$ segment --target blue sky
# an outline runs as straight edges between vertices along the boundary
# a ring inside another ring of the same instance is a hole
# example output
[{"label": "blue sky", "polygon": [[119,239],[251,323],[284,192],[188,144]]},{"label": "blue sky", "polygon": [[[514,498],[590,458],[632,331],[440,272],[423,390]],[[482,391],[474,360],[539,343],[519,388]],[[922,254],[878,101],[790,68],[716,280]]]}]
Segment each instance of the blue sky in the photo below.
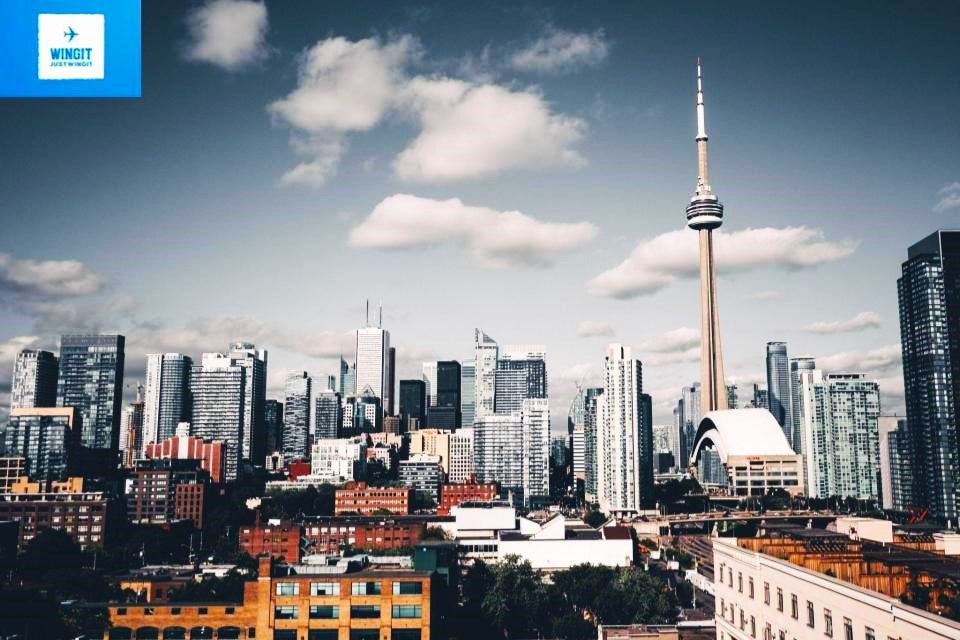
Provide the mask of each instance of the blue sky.
[{"label": "blue sky", "polygon": [[728,376],[743,384],[760,379],[767,340],[786,340],[791,355],[815,355],[827,370],[863,370],[880,380],[885,410],[903,410],[895,282],[908,245],[939,227],[957,227],[960,210],[960,128],[957,124],[960,7],[955,3],[581,3],[392,3],[218,2],[143,2],[143,99],[119,101],[0,101],[0,393],[8,392],[12,355],[24,345],[56,346],[56,334],[76,330],[121,330],[128,338],[127,382],[134,385],[149,351],[216,351],[235,339],[251,339],[270,351],[271,390],[278,395],[286,368],[306,369],[319,376],[336,371],[333,356],[350,346],[349,331],[363,323],[364,300],[382,304],[404,377],[418,375],[422,359],[470,357],[475,325],[503,343],[545,342],[554,418],[564,418],[576,381],[597,382],[607,341],[631,344],[644,362],[644,382],[661,421],[696,374],[697,282],[691,275],[693,231],[683,231],[683,209],[695,186],[694,60],[703,57],[713,186],[727,209],[718,249],[721,328]]}]

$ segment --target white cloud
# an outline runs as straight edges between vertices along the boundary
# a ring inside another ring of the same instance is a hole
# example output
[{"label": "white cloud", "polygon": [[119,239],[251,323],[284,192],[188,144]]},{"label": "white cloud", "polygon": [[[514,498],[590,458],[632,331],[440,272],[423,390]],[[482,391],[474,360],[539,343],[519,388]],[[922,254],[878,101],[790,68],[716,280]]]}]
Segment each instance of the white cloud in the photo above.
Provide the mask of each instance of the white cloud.
[{"label": "white cloud", "polygon": [[520,71],[556,74],[570,71],[587,66],[595,66],[607,57],[609,49],[603,30],[598,30],[592,33],[578,33],[550,28],[546,34],[512,56],[510,62],[513,68]]},{"label": "white cloud", "polygon": [[700,356],[700,332],[688,327],[681,327],[665,332],[639,344],[639,352],[646,354],[643,359],[644,365],[657,366],[699,361]]},{"label": "white cloud", "polygon": [[870,311],[864,311],[847,320],[841,321],[821,321],[815,322],[805,328],[806,331],[819,334],[831,334],[857,332],[873,328],[877,328],[881,326],[881,318],[877,313]]},{"label": "white cloud", "polygon": [[34,345],[40,340],[40,336],[15,336],[0,342],[0,387],[5,387],[9,385],[10,377],[17,354],[24,349],[29,348]]},{"label": "white cloud", "polygon": [[934,206],[933,211],[938,213],[942,213],[948,210],[960,207],[960,182],[953,182],[939,190],[937,194],[939,199],[936,205]]},{"label": "white cloud", "polygon": [[381,201],[368,216],[351,230],[349,241],[353,247],[379,249],[403,249],[432,247],[449,242],[462,243],[481,266],[489,268],[502,268],[516,266],[548,266],[561,254],[568,252],[596,238],[598,229],[589,222],[567,223],[543,222],[518,211],[500,211],[484,207],[464,205],[459,199],[437,200],[406,194],[396,194]]},{"label": "white cloud", "polygon": [[577,334],[581,337],[614,336],[614,329],[609,323],[586,320],[577,325]]},{"label": "white cloud", "polygon": [[0,290],[5,290],[21,295],[39,297],[64,296],[80,296],[98,293],[105,285],[104,277],[93,271],[81,262],[74,260],[49,260],[39,261],[14,258],[11,254],[0,253]]},{"label": "white cloud", "polygon": [[817,357],[817,366],[825,371],[838,373],[849,372],[860,372],[881,373],[894,371],[901,365],[902,353],[900,344],[892,344],[863,352],[857,351],[842,352],[825,357]]},{"label": "white cloud", "polygon": [[473,85],[460,81],[416,78],[408,86],[407,96],[420,118],[421,130],[418,136],[394,161],[394,171],[400,179],[425,182],[449,182],[490,177],[508,170],[582,166],[586,160],[572,147],[582,139],[586,126],[581,119],[553,113],[541,95],[531,90],[517,91],[493,84]]},{"label": "white cloud", "polygon": [[[838,242],[826,241],[821,230],[801,226],[780,228],[750,228],[740,231],[714,233],[716,259],[720,273],[734,273],[772,267],[795,269],[811,268],[847,257],[855,251],[857,243],[847,240]],[[640,242],[624,262],[594,277],[588,285],[590,293],[623,299],[655,293],[682,278],[698,278],[698,251],[697,234],[685,229],[665,233]]]},{"label": "white cloud", "polygon": [[755,300],[767,301],[768,300],[778,300],[783,298],[782,292],[778,291],[759,291],[751,294],[751,298]]},{"label": "white cloud", "polygon": [[291,145],[307,160],[285,173],[280,184],[321,186],[328,178],[343,154],[347,134],[372,130],[391,115],[415,122],[419,133],[393,161],[393,172],[403,180],[445,182],[490,177],[506,170],[581,166],[585,160],[573,147],[582,139],[586,126],[583,120],[555,113],[535,89],[517,90],[474,78],[468,81],[454,78],[411,76],[407,70],[422,54],[418,41],[408,34],[385,42],[372,37],[354,42],[339,36],[320,41],[301,56],[298,84],[287,96],[270,104],[268,110],[275,121],[291,127],[296,133]]},{"label": "white cloud", "polygon": [[263,59],[267,54],[265,39],[268,24],[267,9],[263,3],[249,0],[213,0],[192,10],[188,17],[188,26],[192,40],[185,53],[187,59],[210,63],[228,70],[235,70]]}]

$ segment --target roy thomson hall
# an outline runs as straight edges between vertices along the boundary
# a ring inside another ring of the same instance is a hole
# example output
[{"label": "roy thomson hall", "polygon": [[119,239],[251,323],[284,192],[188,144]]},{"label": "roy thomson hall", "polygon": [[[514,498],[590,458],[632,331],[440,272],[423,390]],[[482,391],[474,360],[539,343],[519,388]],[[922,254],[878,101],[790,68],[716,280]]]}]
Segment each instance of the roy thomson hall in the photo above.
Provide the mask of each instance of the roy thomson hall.
[{"label": "roy thomson hall", "polygon": [[[242,601],[233,603],[183,603],[153,602],[109,605],[110,626],[104,633],[104,640],[188,640],[207,639],[230,640],[431,640],[431,599],[438,581],[445,581],[442,573],[429,569],[418,569],[400,560],[384,565],[347,559],[318,564],[292,565],[271,564],[270,558],[263,556],[259,560],[258,577],[245,583]],[[436,561],[428,558],[426,564],[436,567]]]}]

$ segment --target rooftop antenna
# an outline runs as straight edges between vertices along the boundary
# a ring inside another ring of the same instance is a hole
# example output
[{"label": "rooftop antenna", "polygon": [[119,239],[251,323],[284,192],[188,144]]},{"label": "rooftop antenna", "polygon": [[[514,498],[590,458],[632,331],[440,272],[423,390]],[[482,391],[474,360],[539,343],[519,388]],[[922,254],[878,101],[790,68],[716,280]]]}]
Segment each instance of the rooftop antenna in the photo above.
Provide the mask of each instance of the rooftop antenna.
[{"label": "rooftop antenna", "polygon": [[367,299],[366,302],[366,317],[365,326],[370,326],[369,323],[369,299]]},{"label": "rooftop antenna", "polygon": [[379,313],[378,328],[382,328],[382,299],[379,304]]}]

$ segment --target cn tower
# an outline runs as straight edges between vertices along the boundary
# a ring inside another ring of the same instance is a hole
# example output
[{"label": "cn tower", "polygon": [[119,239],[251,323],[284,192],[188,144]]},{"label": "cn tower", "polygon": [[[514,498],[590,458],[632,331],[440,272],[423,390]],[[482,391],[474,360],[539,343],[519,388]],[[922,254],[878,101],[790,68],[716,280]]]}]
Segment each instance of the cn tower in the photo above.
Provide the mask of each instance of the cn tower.
[{"label": "cn tower", "polygon": [[716,271],[712,231],[722,225],[723,207],[718,198],[711,190],[708,171],[707,141],[702,85],[701,60],[697,58],[697,126],[698,178],[696,191],[686,209],[687,225],[698,233],[699,239],[701,341],[701,415],[717,410],[727,409],[727,399],[722,357],[717,300]]}]

